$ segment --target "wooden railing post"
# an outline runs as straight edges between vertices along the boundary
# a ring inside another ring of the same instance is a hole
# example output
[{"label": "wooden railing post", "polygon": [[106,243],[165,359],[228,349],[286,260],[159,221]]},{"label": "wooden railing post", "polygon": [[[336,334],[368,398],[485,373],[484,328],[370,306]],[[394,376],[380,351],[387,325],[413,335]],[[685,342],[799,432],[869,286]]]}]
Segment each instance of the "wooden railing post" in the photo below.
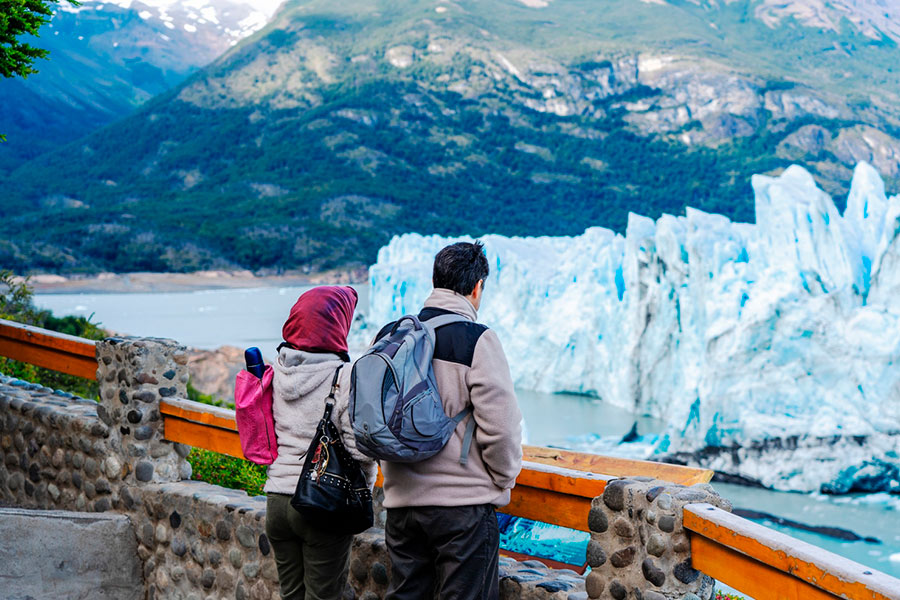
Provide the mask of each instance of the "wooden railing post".
[{"label": "wooden railing post", "polygon": [[719,496],[709,484],[701,483],[688,487],[646,477],[633,477],[608,481],[602,495],[593,499],[588,519],[591,536],[587,551],[587,561],[592,570],[586,579],[586,590],[590,598],[621,600],[636,598],[647,600],[664,600],[672,598],[696,600],[708,600],[714,596],[714,580],[693,568],[691,561],[691,546],[682,521],[683,508],[686,504],[704,502],[730,511],[730,504]]},{"label": "wooden railing post", "polygon": [[165,440],[160,401],[169,398],[186,397],[186,385],[188,380],[187,357],[184,347],[171,340],[151,338],[108,338],[97,343],[98,376],[100,395],[99,417],[110,429],[110,445],[119,455],[106,458],[108,471],[120,469],[123,480],[130,483],[167,482],[190,478],[191,469],[185,458],[190,449],[186,446]]}]

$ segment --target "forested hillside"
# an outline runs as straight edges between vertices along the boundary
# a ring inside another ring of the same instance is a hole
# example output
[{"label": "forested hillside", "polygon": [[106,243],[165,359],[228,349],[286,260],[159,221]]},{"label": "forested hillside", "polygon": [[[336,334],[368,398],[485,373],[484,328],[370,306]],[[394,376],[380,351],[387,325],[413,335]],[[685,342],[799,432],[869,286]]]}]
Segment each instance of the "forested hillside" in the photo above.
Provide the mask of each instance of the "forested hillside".
[{"label": "forested hillside", "polygon": [[21,271],[182,270],[229,266],[317,270],[372,262],[379,247],[395,233],[551,235],[576,234],[595,224],[623,230],[629,210],[653,217],[691,207],[752,221],[751,173],[776,171],[796,161],[808,167],[830,193],[844,194],[851,168],[859,159],[872,162],[896,190],[900,166],[896,14],[856,13],[852,24],[839,1],[817,20],[802,12],[780,12],[767,0],[715,3],[594,0],[441,2],[294,0],[264,29],[176,89],[150,101],[135,114],[57,152],[20,167],[4,183],[10,192],[0,206],[0,263]]}]

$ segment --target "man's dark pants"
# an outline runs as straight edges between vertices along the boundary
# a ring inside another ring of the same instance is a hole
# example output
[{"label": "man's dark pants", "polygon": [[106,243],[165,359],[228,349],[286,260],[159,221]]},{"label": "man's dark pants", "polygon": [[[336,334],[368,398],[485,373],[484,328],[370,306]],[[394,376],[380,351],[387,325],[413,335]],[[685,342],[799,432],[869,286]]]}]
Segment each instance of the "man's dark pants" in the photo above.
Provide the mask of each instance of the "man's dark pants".
[{"label": "man's dark pants", "polygon": [[391,581],[385,600],[418,600],[436,598],[443,600],[497,600],[499,596],[499,530],[493,504],[456,507],[412,507],[387,509],[386,540],[392,564]]}]

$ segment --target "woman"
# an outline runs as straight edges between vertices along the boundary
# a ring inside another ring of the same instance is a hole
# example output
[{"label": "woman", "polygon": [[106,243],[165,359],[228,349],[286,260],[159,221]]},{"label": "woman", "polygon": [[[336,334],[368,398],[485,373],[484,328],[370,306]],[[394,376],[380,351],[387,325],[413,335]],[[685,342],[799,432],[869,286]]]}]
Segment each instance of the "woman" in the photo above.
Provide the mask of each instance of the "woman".
[{"label": "woman", "polygon": [[350,374],[347,338],[357,301],[357,292],[350,287],[336,286],[321,286],[308,291],[300,296],[283,327],[283,340],[274,367],[273,390],[273,410],[278,446],[278,458],[269,466],[264,490],[267,494],[266,532],[274,551],[282,598],[288,600],[341,599],[346,584],[352,535],[342,535],[317,528],[289,505],[303,466],[303,458],[321,419],[336,369],[341,366],[333,420],[342,434],[342,440],[353,457],[362,464],[370,488],[374,483],[377,471],[374,461],[357,451],[349,417],[348,405]]}]

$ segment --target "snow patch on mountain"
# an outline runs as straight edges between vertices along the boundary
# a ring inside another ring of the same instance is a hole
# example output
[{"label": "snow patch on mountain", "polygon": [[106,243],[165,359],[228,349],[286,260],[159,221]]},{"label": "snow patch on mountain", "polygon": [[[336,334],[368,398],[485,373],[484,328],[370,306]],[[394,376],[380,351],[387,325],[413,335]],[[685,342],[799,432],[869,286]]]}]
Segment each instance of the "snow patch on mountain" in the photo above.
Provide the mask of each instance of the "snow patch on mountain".
[{"label": "snow patch on mountain", "polygon": [[[495,329],[503,342],[516,386],[548,392],[572,392],[597,396],[605,402],[663,419],[669,424],[651,451],[783,489],[840,491],[900,490],[900,323],[900,196],[887,197],[879,174],[865,162],[857,166],[843,216],[806,170],[794,165],[778,177],[753,176],[757,224],[734,223],[722,216],[689,209],[683,217],[666,215],[655,221],[632,213],[625,236],[594,227],[575,237],[509,238],[490,234],[483,237],[491,270],[479,319]],[[368,322],[374,327],[418,309],[431,289],[430,276],[434,253],[455,239],[406,233],[382,248],[370,273]]]},{"label": "snow patch on mountain", "polygon": [[215,29],[228,37],[232,45],[265,26],[284,0],[86,0],[76,7],[64,2],[59,5],[59,10],[74,13],[91,10],[102,11],[107,6],[115,6],[123,9],[136,11],[141,19],[148,20],[153,19],[161,21],[168,29],[182,29],[190,33],[196,33],[199,27]]}]

